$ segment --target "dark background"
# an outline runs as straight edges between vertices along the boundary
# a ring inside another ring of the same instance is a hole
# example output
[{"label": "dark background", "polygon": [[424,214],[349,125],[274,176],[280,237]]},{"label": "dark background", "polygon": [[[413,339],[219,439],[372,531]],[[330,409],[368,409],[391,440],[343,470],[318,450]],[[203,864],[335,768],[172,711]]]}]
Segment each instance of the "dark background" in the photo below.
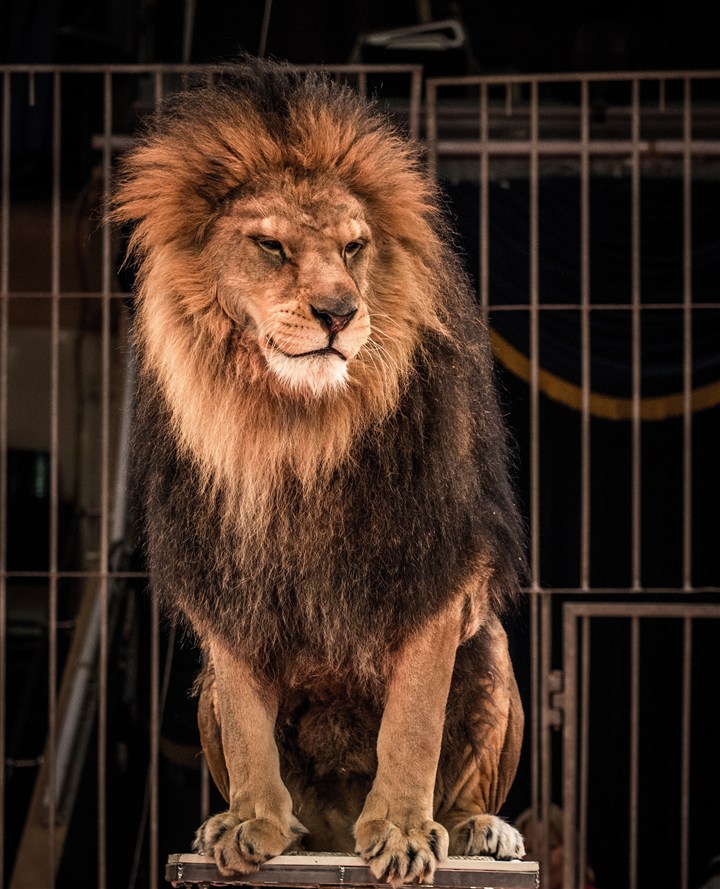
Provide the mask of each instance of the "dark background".
[{"label": "dark background", "polygon": [[[129,63],[218,62],[261,49],[264,13],[269,7],[266,54],[297,63],[418,62],[429,75],[702,69],[720,66],[717,31],[708,18],[707,4],[575,3],[510,0],[500,3],[427,3],[392,0],[345,3],[334,0],[273,0],[270,7],[259,0],[197,0],[190,42],[184,35],[186,5],[178,0],[8,0],[0,6],[0,63]],[[111,886],[145,885],[151,864],[143,846],[136,877],[128,877],[132,846],[142,834],[146,768],[149,616],[145,589],[124,589],[120,600],[134,601],[137,615],[129,639],[114,638],[109,693]],[[627,682],[629,641],[623,628],[604,626],[593,639],[593,694],[600,702],[592,728],[593,760],[610,765],[609,773],[593,778],[590,845],[602,889],[623,885],[627,815],[619,802],[627,786],[627,717],[619,690]],[[676,872],[677,842],[668,832],[678,809],[678,776],[661,774],[662,763],[677,761],[679,643],[656,632],[650,639],[642,666],[643,684],[656,709],[643,717],[643,732],[650,734],[670,709],[671,732],[661,732],[640,776],[643,802],[656,809],[661,828],[648,821],[641,826],[641,849],[657,866],[642,873],[642,886],[664,886],[663,874]],[[579,414],[545,398],[541,399],[542,583],[549,588],[578,584]],[[630,584],[630,424],[594,420],[593,425],[593,586]],[[646,585],[675,586],[681,582],[680,554],[676,545],[682,522],[681,478],[669,476],[667,467],[681,467],[682,422],[675,420],[644,430],[644,580]],[[694,583],[717,584],[716,550],[720,480],[713,447],[720,423],[718,407],[695,418]],[[493,193],[491,265],[501,279],[492,289],[495,301],[504,289],[526,301],[527,237],[527,184],[518,181]],[[555,252],[541,257],[543,298],[555,303],[566,282],[578,279],[577,195],[567,193],[567,183],[551,182],[541,195],[542,231]],[[198,811],[197,774],[163,749],[160,760],[160,853],[187,851]],[[13,126],[13,195],[46,190],[50,146],[49,83],[37,78],[38,107],[31,113],[19,102],[24,118]],[[362,34],[448,18],[462,21],[468,37],[464,50],[451,54],[371,55],[361,48]],[[93,847],[97,787],[94,764],[89,758],[57,885],[92,884],[96,866]],[[173,658],[161,741],[191,746],[196,743],[193,706],[186,693],[198,665],[197,652],[164,633],[163,644]],[[64,106],[63,185],[71,193],[86,180],[92,163],[88,136],[101,126],[94,95],[78,94]],[[618,299],[618,281],[629,281],[629,234],[614,221],[627,218],[627,181],[612,186],[599,182],[592,206],[608,216],[607,256],[595,266],[607,270],[613,302]],[[696,197],[695,238],[708,262],[696,271],[696,297],[709,302],[717,299],[720,200],[717,184]],[[708,676],[694,694],[710,703],[694,731],[694,781],[712,783],[719,772],[714,739],[720,738],[716,677]],[[527,515],[530,441],[528,387],[501,370],[500,384],[518,451],[518,488]],[[471,274],[476,275],[477,197],[473,183],[444,182]],[[692,884],[716,846],[710,795],[704,795],[695,817]],[[529,712],[528,614],[526,609],[509,621],[516,669]],[[681,218],[678,183],[666,182],[643,200],[651,221]],[[648,300],[657,300],[664,287],[674,299],[678,287],[668,285],[664,251],[645,259],[643,279]],[[528,749],[504,814],[514,817],[530,802]],[[41,658],[37,666],[36,716],[43,721],[46,666]],[[26,732],[37,742],[45,737],[44,727],[29,719]],[[543,330],[543,363],[559,356]],[[696,651],[716,651],[713,641],[696,640]],[[606,815],[618,807],[619,829]],[[704,675],[705,661],[696,664],[695,675]],[[617,834],[621,849],[606,841]],[[579,339],[562,331],[564,342]],[[562,666],[555,651],[552,666]]]},{"label": "dark background", "polygon": [[[460,19],[466,26],[470,42],[464,59],[456,62],[454,73],[527,72],[713,68],[719,63],[717,33],[709,18],[709,4],[697,2],[667,3],[611,2],[589,4],[558,0],[543,3],[532,0],[505,0],[501,3],[376,0],[349,3],[336,0],[272,0],[267,37],[267,54],[296,63],[343,63],[349,61],[357,39],[361,33],[416,24],[425,20]],[[184,58],[183,39],[185,4],[177,0],[13,0],[0,5],[0,62],[204,62],[230,58],[240,49],[255,53],[259,52],[265,4],[259,0],[197,0],[190,56]]]}]

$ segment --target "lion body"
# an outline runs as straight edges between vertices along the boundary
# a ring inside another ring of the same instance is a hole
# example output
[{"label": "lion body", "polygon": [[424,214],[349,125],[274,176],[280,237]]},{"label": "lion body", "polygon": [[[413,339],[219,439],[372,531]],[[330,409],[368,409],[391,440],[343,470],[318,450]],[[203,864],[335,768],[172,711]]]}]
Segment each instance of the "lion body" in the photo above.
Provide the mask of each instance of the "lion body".
[{"label": "lion body", "polygon": [[[434,187],[422,171],[411,147],[359,99],[321,79],[302,79],[281,67],[256,64],[229,85],[193,93],[170,106],[128,161],[115,206],[115,219],[134,223],[131,247],[139,261],[136,340],[139,374],[134,451],[143,500],[151,583],[169,612],[185,617],[209,655],[200,704],[202,737],[213,775],[242,826],[263,807],[248,801],[235,761],[252,752],[242,719],[225,699],[236,666],[260,714],[270,698],[279,753],[268,753],[269,770],[277,757],[296,813],[310,830],[312,848],[347,848],[365,798],[377,794],[391,699],[402,713],[412,684],[432,660],[433,645],[412,645],[426,636],[448,646],[450,703],[438,702],[442,750],[429,753],[436,813],[445,811],[448,826],[465,816],[498,810],[515,770],[523,719],[498,615],[517,589],[522,563],[522,535],[508,477],[506,436],[498,409],[486,332],[464,274],[449,248]],[[251,854],[215,850],[217,860],[231,870],[253,863]],[[472,796],[469,774],[480,773],[484,756],[487,774]],[[410,665],[402,692],[396,690],[406,657]],[[496,738],[484,717],[496,709]],[[216,848],[215,827],[205,847]]]}]

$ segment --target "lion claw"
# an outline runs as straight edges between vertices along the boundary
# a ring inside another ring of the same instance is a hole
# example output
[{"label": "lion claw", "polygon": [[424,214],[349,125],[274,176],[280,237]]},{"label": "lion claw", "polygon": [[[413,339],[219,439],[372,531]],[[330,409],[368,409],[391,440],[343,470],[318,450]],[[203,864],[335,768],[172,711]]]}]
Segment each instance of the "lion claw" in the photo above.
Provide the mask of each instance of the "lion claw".
[{"label": "lion claw", "polygon": [[431,882],[438,862],[447,856],[448,836],[444,827],[434,822],[425,822],[421,827],[403,830],[392,822],[384,819],[378,819],[359,824],[356,829],[357,852],[368,864],[377,881],[385,881],[394,887],[415,881],[419,883]]},{"label": "lion claw", "polygon": [[228,810],[213,816],[204,822],[196,832],[192,848],[200,854],[212,856],[220,872],[226,876],[235,873],[247,873],[257,870],[261,864],[284,851],[307,831],[296,819],[283,828],[280,823],[266,818],[257,818],[243,821]]},{"label": "lion claw", "polygon": [[497,816],[484,814],[473,816],[455,827],[452,832],[451,850],[454,855],[489,855],[499,860],[521,859],[525,854],[523,838],[513,826]]}]

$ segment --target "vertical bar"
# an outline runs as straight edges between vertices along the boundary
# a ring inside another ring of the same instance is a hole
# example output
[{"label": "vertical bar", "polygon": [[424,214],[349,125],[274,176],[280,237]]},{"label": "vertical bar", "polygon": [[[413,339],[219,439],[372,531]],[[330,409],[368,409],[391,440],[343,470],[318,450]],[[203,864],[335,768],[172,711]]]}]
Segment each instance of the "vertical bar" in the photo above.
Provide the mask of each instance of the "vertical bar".
[{"label": "vertical bar", "polygon": [[[563,724],[563,803],[564,820],[563,834],[566,839],[575,836],[577,818],[577,754],[578,748],[577,665],[578,653],[577,620],[571,606],[565,605],[563,609],[563,668],[565,679],[565,716]],[[583,885],[576,881],[576,852],[575,843],[566,841],[564,845],[562,887],[566,888]],[[551,885],[548,880],[543,885]]]},{"label": "vertical bar", "polygon": [[533,592],[540,592],[540,544],[539,527],[540,517],[539,462],[539,262],[538,258],[539,244],[539,196],[538,83],[534,79],[531,83],[530,177],[529,185],[530,275],[530,406],[531,440],[530,470],[531,474],[530,510],[531,516],[531,582]]},{"label": "vertical bar", "polygon": [[430,79],[426,85],[426,137],[428,146],[427,157],[428,169],[431,175],[437,175],[437,165],[438,161],[437,152],[437,88],[435,83]]},{"label": "vertical bar", "polygon": [[358,76],[358,92],[363,96],[367,96],[367,76],[365,72],[361,71]]},{"label": "vertical bar", "polygon": [[[545,837],[546,832],[537,830],[540,822],[547,819],[546,803],[541,782],[544,752],[545,713],[547,706],[547,677],[543,675],[542,618],[540,605],[538,567],[538,477],[538,414],[537,409],[538,389],[537,340],[537,302],[536,275],[537,258],[535,251],[537,244],[535,196],[537,181],[537,145],[533,142],[529,159],[530,169],[530,286],[531,319],[530,344],[531,369],[530,388],[530,498],[531,542],[530,540],[532,630],[533,652],[533,690],[536,691],[532,724],[533,775],[532,800],[534,825],[539,838]],[[531,85],[532,105],[531,120],[535,119],[537,112],[537,83],[533,81]],[[547,861],[546,849],[548,843],[540,841],[539,856],[542,865]],[[506,114],[512,112],[510,84],[506,88]]]},{"label": "vertical bar", "polygon": [[581,384],[582,392],[581,431],[581,589],[586,592],[590,587],[590,508],[591,484],[590,461],[591,457],[590,438],[590,393],[591,389],[590,334],[590,198],[589,181],[590,173],[589,150],[589,83],[584,78],[581,84],[581,154],[580,161],[581,189],[580,202],[581,224]]},{"label": "vertical bar", "polygon": [[530,116],[529,248],[530,252],[530,346],[531,467],[531,581],[533,594],[540,597],[540,691],[541,708],[539,748],[540,760],[540,800],[541,818],[544,828],[541,833],[540,860],[542,865],[549,868],[549,825],[551,794],[551,762],[550,729],[548,714],[550,688],[552,606],[550,594],[540,592],[540,497],[539,455],[540,439],[539,416],[539,120],[539,83],[534,78],[530,84],[531,93]]},{"label": "vertical bar", "polygon": [[540,757],[541,765],[540,806],[543,829],[541,836],[540,861],[548,874],[550,869],[550,809],[552,801],[552,776],[551,735],[552,729],[549,720],[550,695],[549,678],[551,672],[552,630],[552,593],[544,592],[540,594],[541,634],[540,646],[541,658],[541,685],[542,689],[541,744]]},{"label": "vertical bar", "polygon": [[692,156],[691,151],[692,129],[691,80],[687,76],[684,81],[683,126],[683,401],[683,587],[686,592],[692,590],[692,457],[693,437],[692,414],[693,352],[692,329]]},{"label": "vertical bar", "polygon": [[[100,528],[100,577],[101,623],[98,673],[98,889],[106,889],[107,869],[107,722],[108,668],[109,554],[110,495],[109,465],[110,435],[109,401],[110,397],[110,383],[111,235],[110,228],[106,220],[102,230],[102,307],[101,330],[101,505]],[[112,73],[107,69],[103,75],[103,138],[102,161],[104,196],[106,204],[111,175],[112,97]]]},{"label": "vertical bar", "polygon": [[421,69],[414,69],[411,75],[410,110],[409,114],[410,134],[413,139],[419,140],[421,135],[420,130],[421,109],[422,103],[423,73]]},{"label": "vertical bar", "polygon": [[[150,701],[150,808],[149,831],[149,881],[150,889],[157,889],[157,866],[159,851],[159,752],[160,718],[159,700],[160,694],[160,610],[156,592],[151,588],[151,678]],[[154,97],[156,110],[163,100],[163,82],[160,72],[156,72],[154,83]]]},{"label": "vertical bar", "polygon": [[587,841],[588,835],[587,826],[588,804],[589,740],[590,677],[590,619],[585,614],[582,619],[581,697],[580,758],[579,778],[580,782],[579,799],[578,862],[577,886],[585,886],[585,877],[587,870]]},{"label": "vertical bar", "polygon": [[630,845],[629,862],[629,889],[637,889],[637,857],[638,835],[638,788],[639,766],[639,696],[640,692],[639,671],[640,667],[639,658],[640,635],[639,620],[638,616],[632,616],[631,621],[631,685],[630,714],[630,794],[629,817],[629,841]]},{"label": "vertical bar", "polygon": [[59,316],[61,247],[60,242],[61,204],[61,75],[57,70],[53,76],[52,165],[51,230],[51,369],[50,392],[50,526],[48,626],[48,735],[47,748],[48,814],[49,874],[54,882],[57,867],[56,854],[56,816],[58,799],[56,750],[58,722],[57,703],[57,659],[58,655],[57,640],[59,498],[59,355],[60,327]]},{"label": "vertical bar", "polygon": [[639,80],[632,79],[632,124],[631,181],[632,303],[632,589],[638,593],[641,589],[641,392],[641,284],[640,185],[640,156],[639,149],[640,131]]},{"label": "vertical bar", "polygon": [[[9,70],[3,73],[1,185],[0,206],[0,823],[5,824],[5,765],[6,754],[5,743],[6,662],[7,554],[6,550],[7,532],[7,456],[8,440],[7,433],[8,379],[9,315],[9,246],[10,182],[10,131],[11,77]],[[4,830],[0,830],[0,886],[5,886],[4,852]]]},{"label": "vertical bar", "polygon": [[480,163],[480,185],[479,268],[480,301],[486,323],[488,319],[489,299],[489,167],[488,145],[489,133],[488,108],[488,86],[485,81],[480,88],[480,138],[481,142]]},{"label": "vertical bar", "polygon": [[540,775],[540,715],[543,705],[540,693],[539,596],[531,593],[530,600],[530,671],[531,693],[531,713],[530,726],[531,742],[530,746],[531,756],[531,771],[530,775],[531,787],[531,803],[532,821],[535,837],[539,837],[540,803],[539,779]]},{"label": "vertical bar", "polygon": [[692,619],[686,616],[683,621],[683,661],[682,684],[682,737],[681,760],[681,813],[680,848],[680,889],[688,889],[689,867],[689,809],[690,787],[690,770],[692,663]]}]

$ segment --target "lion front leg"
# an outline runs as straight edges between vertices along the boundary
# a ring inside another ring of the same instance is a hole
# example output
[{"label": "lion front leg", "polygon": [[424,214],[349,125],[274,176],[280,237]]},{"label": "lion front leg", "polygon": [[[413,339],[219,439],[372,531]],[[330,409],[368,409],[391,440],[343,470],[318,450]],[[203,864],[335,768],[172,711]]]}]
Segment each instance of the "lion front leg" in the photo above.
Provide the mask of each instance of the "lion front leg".
[{"label": "lion front leg", "polygon": [[[202,692],[205,698],[201,731],[204,746],[208,747],[213,775],[222,775],[221,787],[229,802],[228,810],[210,817],[197,831],[193,847],[199,853],[212,856],[223,875],[253,871],[261,864],[292,846],[307,831],[293,814],[291,797],[280,777],[279,755],[273,736],[278,707],[277,696],[272,689],[260,686],[247,665],[228,654],[222,647],[210,644],[210,662]],[[222,750],[217,749],[218,729]]]},{"label": "lion front leg", "polygon": [[420,882],[431,881],[437,864],[448,855],[448,834],[445,828],[433,819],[433,797],[443,731],[445,710],[460,633],[461,613],[460,602],[456,601],[409,640],[395,661],[389,685],[377,743],[378,768],[362,812],[355,825],[356,851],[368,862],[375,877],[395,885],[416,879]]}]

